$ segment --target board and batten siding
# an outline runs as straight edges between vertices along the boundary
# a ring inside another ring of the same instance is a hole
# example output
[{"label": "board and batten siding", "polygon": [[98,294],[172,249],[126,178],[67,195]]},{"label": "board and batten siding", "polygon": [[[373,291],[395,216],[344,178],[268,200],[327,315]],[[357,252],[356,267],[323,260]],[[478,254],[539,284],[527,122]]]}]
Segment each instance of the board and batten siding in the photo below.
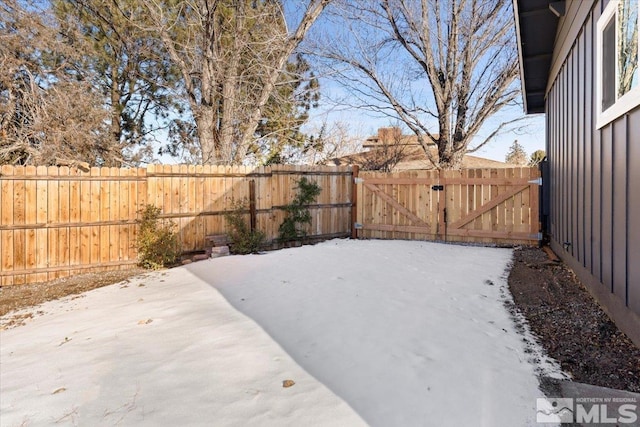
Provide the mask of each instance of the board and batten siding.
[{"label": "board and batten siding", "polygon": [[574,270],[600,302],[609,314],[636,343],[640,342],[640,108],[636,108],[600,129],[596,129],[596,41],[597,21],[607,2],[572,2],[568,4],[567,13],[560,23],[546,98],[547,126],[547,152],[549,163],[549,174],[544,185],[550,185],[551,197],[549,232],[552,246]]}]

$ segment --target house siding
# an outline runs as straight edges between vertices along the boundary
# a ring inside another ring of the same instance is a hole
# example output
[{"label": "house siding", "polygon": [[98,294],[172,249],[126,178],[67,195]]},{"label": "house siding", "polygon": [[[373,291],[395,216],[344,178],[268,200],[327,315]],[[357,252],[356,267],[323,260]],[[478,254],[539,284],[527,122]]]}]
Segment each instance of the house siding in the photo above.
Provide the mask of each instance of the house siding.
[{"label": "house siding", "polygon": [[[637,313],[640,313],[640,261],[638,259],[640,252],[640,187],[640,166],[638,162],[640,158],[640,117],[635,117],[635,120],[628,120],[628,132],[630,143],[628,146],[627,169],[628,173],[627,200],[628,241],[627,248],[627,299],[630,309]],[[634,115],[639,116],[640,114],[637,110]]]},{"label": "house siding", "polygon": [[[636,343],[640,343],[640,108],[636,108],[600,129],[596,129],[596,23],[606,3],[605,0],[598,2],[569,2],[566,15],[560,22],[546,99],[547,125],[547,148],[551,202],[548,230],[553,248],[572,266],[582,281],[588,285],[607,311]],[[585,14],[585,3],[590,6]]]}]

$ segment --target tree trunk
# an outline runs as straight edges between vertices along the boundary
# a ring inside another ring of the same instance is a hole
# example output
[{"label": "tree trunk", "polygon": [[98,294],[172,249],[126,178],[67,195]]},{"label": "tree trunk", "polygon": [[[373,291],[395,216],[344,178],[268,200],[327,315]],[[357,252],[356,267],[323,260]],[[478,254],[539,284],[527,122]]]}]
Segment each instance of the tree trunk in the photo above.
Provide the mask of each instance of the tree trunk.
[{"label": "tree trunk", "polygon": [[[245,15],[244,0],[238,3],[238,10],[235,17],[236,20],[233,51],[226,67],[222,90],[222,116],[220,120],[220,146],[221,150],[220,157],[223,162],[227,164],[233,164],[237,149],[234,132],[234,124],[240,119],[238,116],[239,108],[237,107],[239,92],[238,88],[239,70],[242,51],[246,43]],[[241,162],[244,157],[238,160]]]},{"label": "tree trunk", "polygon": [[439,144],[438,151],[438,155],[439,159],[438,164],[439,168],[447,170],[450,169],[461,169],[462,165],[462,160],[464,155],[464,151],[455,150],[448,146],[448,144],[443,142],[444,143]]},{"label": "tree trunk", "polygon": [[218,145],[217,130],[215,125],[216,121],[216,107],[213,105],[200,105],[198,108],[198,114],[194,117],[197,124],[197,133],[201,150],[201,163],[204,165],[215,165],[220,163],[220,154],[217,149]]},{"label": "tree trunk", "polygon": [[118,85],[118,72],[115,66],[111,68],[111,92],[110,96],[111,100],[111,131],[113,139],[116,144],[119,144],[122,135],[122,131],[120,117],[120,91]]}]

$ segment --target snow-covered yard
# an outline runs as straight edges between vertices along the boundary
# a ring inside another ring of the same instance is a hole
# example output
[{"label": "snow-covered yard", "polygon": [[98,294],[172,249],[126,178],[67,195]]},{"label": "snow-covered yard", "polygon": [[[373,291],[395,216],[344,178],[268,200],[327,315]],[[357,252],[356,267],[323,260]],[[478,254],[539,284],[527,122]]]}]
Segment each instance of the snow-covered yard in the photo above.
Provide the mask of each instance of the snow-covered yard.
[{"label": "snow-covered yard", "polygon": [[[422,242],[333,240],[316,245],[248,256],[234,256],[204,261],[89,292],[79,298],[54,301],[37,308],[45,312],[24,326],[0,332],[0,425],[21,425],[278,426],[463,426],[512,426],[535,425],[536,397],[541,397],[535,369],[554,369],[534,363],[503,302],[508,298],[505,276],[512,250],[446,245]],[[283,380],[293,380],[295,385],[283,388]]]}]

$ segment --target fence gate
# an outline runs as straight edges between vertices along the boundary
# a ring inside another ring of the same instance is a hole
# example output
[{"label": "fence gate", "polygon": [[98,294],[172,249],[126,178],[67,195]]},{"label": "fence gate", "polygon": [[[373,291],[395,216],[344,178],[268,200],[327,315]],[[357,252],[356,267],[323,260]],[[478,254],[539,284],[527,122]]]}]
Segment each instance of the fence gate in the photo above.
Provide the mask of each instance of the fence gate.
[{"label": "fence gate", "polygon": [[356,179],[356,217],[354,228],[358,237],[372,238],[451,241],[505,244],[534,244],[540,239],[539,208],[539,193],[540,175],[537,168],[510,168],[506,169],[473,169],[458,171],[411,171],[391,173],[361,172]]}]

